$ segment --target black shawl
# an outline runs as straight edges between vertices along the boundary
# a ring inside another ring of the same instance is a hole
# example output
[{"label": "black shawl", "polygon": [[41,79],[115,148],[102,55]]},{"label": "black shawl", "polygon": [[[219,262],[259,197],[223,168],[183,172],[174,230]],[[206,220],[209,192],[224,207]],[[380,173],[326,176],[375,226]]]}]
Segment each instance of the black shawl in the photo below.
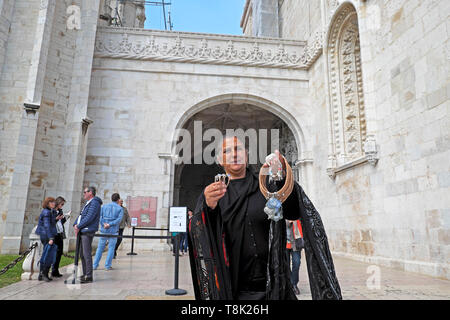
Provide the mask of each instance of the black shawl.
[{"label": "black shawl", "polygon": [[[189,222],[189,248],[191,271],[196,299],[227,300],[232,300],[235,295],[236,283],[232,283],[232,278],[236,280],[236,275],[230,276],[235,270],[231,271],[222,219],[218,211],[222,209],[228,211],[223,216],[227,217],[233,210],[245,211],[248,203],[245,198],[255,191],[258,178],[252,174],[254,182],[250,181],[248,192],[232,203],[228,202],[226,208],[217,208],[213,210],[207,207],[203,193],[199,198],[193,216]],[[296,182],[291,195],[283,205],[283,216],[290,219],[300,219],[302,226],[305,243],[305,250],[310,286],[313,299],[342,299],[341,294],[325,232],[320,216],[300,186]],[[270,222],[269,248],[267,267],[266,298],[273,300],[296,299],[289,280],[289,267],[287,263],[286,246],[286,231],[284,218],[277,222]]]}]

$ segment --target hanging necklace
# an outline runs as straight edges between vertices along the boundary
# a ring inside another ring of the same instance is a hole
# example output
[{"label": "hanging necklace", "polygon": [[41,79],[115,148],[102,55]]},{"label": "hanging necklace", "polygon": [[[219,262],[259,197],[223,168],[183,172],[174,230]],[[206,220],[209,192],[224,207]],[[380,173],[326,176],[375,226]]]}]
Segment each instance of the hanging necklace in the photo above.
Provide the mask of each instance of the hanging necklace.
[{"label": "hanging necklace", "polygon": [[268,219],[278,221],[283,218],[282,209],[282,203],[288,198],[291,193],[293,189],[294,183],[293,177],[292,170],[285,158],[282,156],[285,164],[286,170],[286,178],[285,182],[283,186],[279,191],[273,192],[269,192],[266,186],[266,176],[269,175],[270,176],[269,180],[282,180],[282,173],[280,169],[281,163],[277,164],[275,160],[274,162],[272,154],[266,158],[266,163],[269,163],[269,168],[265,167],[262,167],[259,174],[259,184],[260,190],[264,197],[268,200],[264,209],[264,212],[268,215]]}]

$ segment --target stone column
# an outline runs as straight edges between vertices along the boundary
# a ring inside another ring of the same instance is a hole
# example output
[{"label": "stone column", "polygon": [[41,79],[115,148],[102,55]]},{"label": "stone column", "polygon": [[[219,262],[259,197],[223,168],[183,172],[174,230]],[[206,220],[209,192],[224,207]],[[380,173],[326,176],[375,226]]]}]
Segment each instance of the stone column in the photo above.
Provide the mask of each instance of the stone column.
[{"label": "stone column", "polygon": [[7,43],[9,33],[9,29],[11,24],[11,19],[13,15],[14,4],[14,0],[2,0],[0,3],[0,74],[2,71],[4,62]]},{"label": "stone column", "polygon": [[310,158],[302,157],[302,158],[296,161],[294,166],[295,167],[291,168],[297,170],[299,178],[298,179],[299,184],[301,185],[307,195],[309,196],[314,193],[313,192],[313,171],[312,173],[313,160]]},{"label": "stone column", "polygon": [[44,82],[48,51],[50,43],[52,25],[55,11],[55,0],[42,0],[40,4],[38,20],[37,21],[35,41],[33,48],[31,64],[28,76],[25,101],[22,116],[15,162],[14,171],[12,177],[10,196],[8,206],[8,212],[4,226],[4,231],[1,254],[16,254],[20,252],[21,248],[23,224],[28,194],[34,151],[37,130],[39,111],[41,101]]},{"label": "stone column", "polygon": [[38,120],[39,109],[39,105],[26,104],[24,108],[22,117],[15,163],[12,177],[11,188],[8,206],[8,213],[4,225],[3,240],[1,250],[1,254],[18,254],[21,248],[22,232],[25,211],[33,157]]},{"label": "stone column", "polygon": [[145,16],[145,11],[144,2],[138,3],[140,1],[136,1],[132,2],[124,2],[123,7],[122,18],[121,16],[122,22],[122,27],[140,28],[144,28]]},{"label": "stone column", "polygon": [[79,215],[81,203],[87,142],[88,138],[88,128],[92,121],[87,117],[89,95],[95,40],[99,14],[100,0],[81,0],[80,16],[81,18],[80,28],[69,31],[77,33],[75,60],[74,60],[66,127],[64,139],[65,143],[63,155],[63,164],[61,167],[61,193],[66,195],[66,200],[65,211],[72,211],[70,221],[66,225],[66,231],[68,238],[69,245],[65,245],[65,250],[73,249],[75,241],[72,225],[74,221]]},{"label": "stone column", "polygon": [[252,16],[253,26],[252,25],[253,32],[252,36],[263,37],[279,37],[279,23],[278,4],[278,0],[253,0]]}]

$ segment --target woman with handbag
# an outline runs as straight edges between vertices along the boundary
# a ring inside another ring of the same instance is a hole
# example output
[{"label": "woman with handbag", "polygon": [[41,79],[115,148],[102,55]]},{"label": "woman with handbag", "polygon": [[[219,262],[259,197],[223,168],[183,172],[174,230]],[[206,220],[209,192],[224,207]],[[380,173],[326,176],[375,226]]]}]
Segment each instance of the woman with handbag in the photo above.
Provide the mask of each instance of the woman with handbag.
[{"label": "woman with handbag", "polygon": [[[39,217],[38,226],[36,230],[36,234],[40,235],[41,243],[45,246],[48,244],[50,246],[56,245],[54,243],[55,237],[57,233],[56,226],[56,211],[54,210],[56,205],[55,199],[51,197],[46,197],[42,205],[43,209]],[[50,265],[43,263],[41,258],[40,267],[40,272],[38,280],[43,280],[47,282],[53,280],[48,275],[50,269]],[[48,251],[44,246],[44,250],[43,254]]]},{"label": "woman with handbag", "polygon": [[[59,195],[55,200],[56,220],[56,225],[57,233],[55,237],[54,242],[57,246],[56,259],[52,267],[52,274],[51,272],[52,277],[62,277],[59,271],[59,266],[60,262],[63,252],[63,241],[66,237],[64,225],[66,221],[66,217],[65,217],[62,209],[65,203],[65,199]],[[70,210],[68,214],[70,215]]]}]

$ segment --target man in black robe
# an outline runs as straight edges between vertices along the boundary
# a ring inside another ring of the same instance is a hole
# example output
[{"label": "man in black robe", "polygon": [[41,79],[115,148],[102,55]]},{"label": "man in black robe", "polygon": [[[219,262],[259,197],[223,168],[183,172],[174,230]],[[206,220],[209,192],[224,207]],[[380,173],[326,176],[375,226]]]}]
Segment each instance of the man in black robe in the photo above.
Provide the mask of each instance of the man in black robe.
[{"label": "man in black robe", "polygon": [[[224,138],[222,149],[218,156],[218,160],[231,180],[228,187],[221,181],[208,185],[199,197],[193,217],[189,223],[189,240],[191,269],[196,299],[256,300],[269,299],[281,300],[286,299],[296,299],[290,280],[290,269],[287,264],[285,219],[276,222],[268,219],[264,211],[266,200],[260,191],[258,176],[247,167],[248,156],[243,144],[237,137]],[[304,227],[305,251],[311,290],[313,299],[342,299],[324,229],[319,215],[299,185],[295,183],[292,193],[282,204],[284,218],[291,220],[299,219]],[[278,190],[284,185],[284,179],[266,186],[271,193]],[[284,159],[277,153],[284,167]]]}]

